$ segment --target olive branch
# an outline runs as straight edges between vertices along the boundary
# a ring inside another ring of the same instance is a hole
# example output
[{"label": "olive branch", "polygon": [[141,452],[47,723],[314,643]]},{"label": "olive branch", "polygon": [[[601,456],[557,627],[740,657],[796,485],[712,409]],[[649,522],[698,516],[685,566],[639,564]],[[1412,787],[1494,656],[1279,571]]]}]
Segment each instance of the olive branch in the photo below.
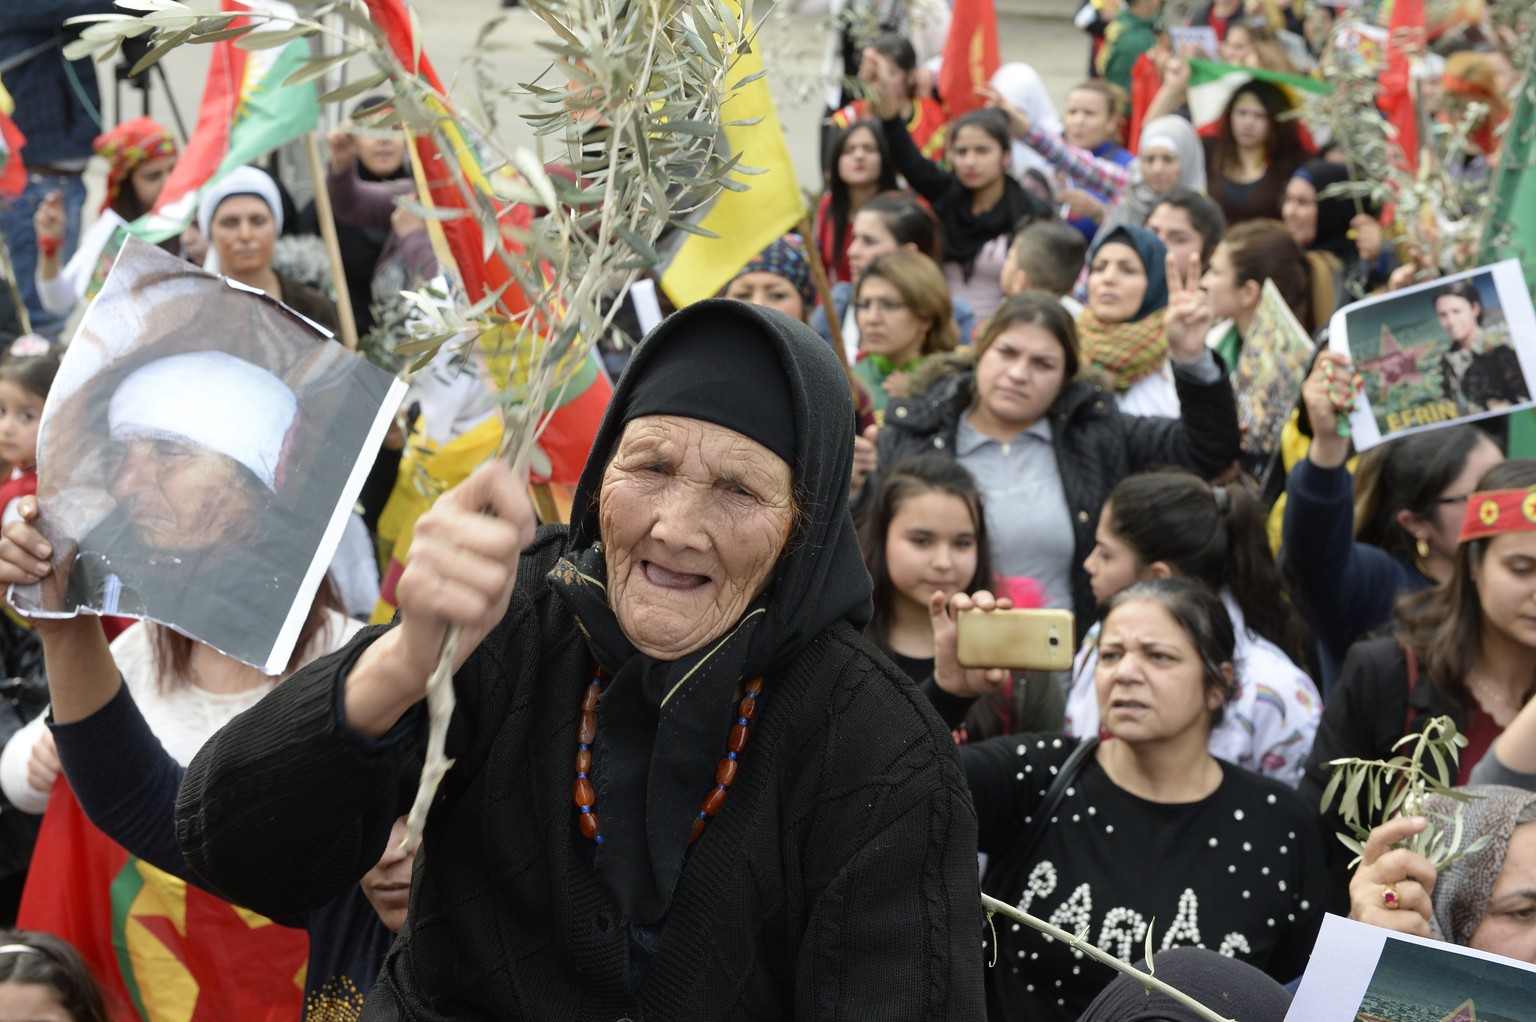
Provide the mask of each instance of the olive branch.
[{"label": "olive branch", "polygon": [[[992,926],[994,914],[1000,914],[1030,927],[1141,983],[1147,991],[1159,993],[1177,1002],[1207,1022],[1233,1022],[1156,977],[1153,965],[1154,955],[1152,943],[1153,924],[1148,924],[1145,941],[1145,956],[1149,971],[1145,972],[1088,942],[1086,929],[1075,935],[1022,909],[982,893],[981,899],[988,923]],[[993,946],[996,952],[997,942],[993,925]]]},{"label": "olive branch", "polygon": [[[126,13],[91,16],[68,55],[108,60],[128,38],[150,35],[151,48],[132,70],[137,74],[179,46],[227,41],[250,50],[282,46],[301,38],[324,46],[283,82],[291,86],[357,71],[351,81],[322,93],[321,102],[339,102],[373,90],[388,89],[392,103],[363,119],[364,130],[394,129],[433,143],[444,157],[432,172],[447,175],[462,202],[450,207],[402,197],[401,206],[439,225],[468,216],[478,223],[485,259],[505,269],[506,285],[449,303],[422,292],[406,293],[416,307],[407,336],[392,345],[392,354],[410,360],[406,375],[430,363],[446,344],[479,345],[488,360],[511,367],[498,401],[504,436],[497,456],[521,473],[543,458],[535,444],[597,339],[607,331],[619,306],[603,299],[628,287],[640,270],[660,263],[656,242],[667,228],[713,236],[690,221],[721,189],[746,190],[732,175],[757,173],[727,151],[721,126],[729,97],[758,76],[727,80],[737,57],[750,43],[746,11],[723,0],[524,0],[555,35],[538,43],[550,54],[550,71],[534,81],[487,88],[490,73],[482,63],[476,71],[483,90],[533,104],[522,116],[534,129],[537,151],[500,149],[493,136],[415,72],[420,49],[406,66],[360,0],[295,4],[299,17],[275,14],[256,4],[244,15],[199,12],[175,0],[117,0]],[[426,759],[406,841],[414,845],[449,760],[443,750],[454,701],[450,678],[462,631],[452,628],[426,690],[430,724]],[[572,181],[545,172],[547,155],[571,169]],[[521,224],[514,213],[530,206],[542,212]]]},{"label": "olive branch", "polygon": [[[1334,773],[1322,795],[1320,810],[1326,815],[1338,795],[1338,814],[1353,835],[1336,835],[1356,855],[1349,865],[1352,870],[1363,858],[1365,841],[1374,826],[1400,816],[1424,816],[1429,820],[1426,829],[1398,844],[1426,858],[1439,872],[1464,856],[1477,853],[1492,840],[1485,834],[1465,846],[1462,805],[1474,799],[1453,787],[1459,753],[1469,742],[1447,715],[1431,719],[1420,732],[1402,737],[1393,746],[1394,756],[1384,761],[1345,757],[1328,762]],[[1430,812],[1425,801],[1430,794],[1444,796],[1455,804],[1454,812]],[[1412,747],[1406,755],[1398,751]]]}]

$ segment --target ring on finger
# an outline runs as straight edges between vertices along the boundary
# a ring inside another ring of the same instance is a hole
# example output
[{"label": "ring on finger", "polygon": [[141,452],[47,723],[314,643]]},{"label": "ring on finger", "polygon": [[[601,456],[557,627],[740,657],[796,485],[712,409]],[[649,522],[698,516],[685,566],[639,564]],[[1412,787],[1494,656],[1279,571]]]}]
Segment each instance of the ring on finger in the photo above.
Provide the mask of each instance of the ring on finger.
[{"label": "ring on finger", "polygon": [[1402,907],[1402,898],[1395,885],[1384,885],[1381,897],[1384,908],[1391,910],[1396,910]]}]

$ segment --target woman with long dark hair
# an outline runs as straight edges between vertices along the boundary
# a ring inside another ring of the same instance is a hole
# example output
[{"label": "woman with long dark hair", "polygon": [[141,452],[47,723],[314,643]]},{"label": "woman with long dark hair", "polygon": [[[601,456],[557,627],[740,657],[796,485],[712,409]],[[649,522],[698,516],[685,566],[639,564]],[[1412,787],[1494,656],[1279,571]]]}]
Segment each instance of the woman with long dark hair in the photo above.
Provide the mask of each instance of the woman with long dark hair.
[{"label": "woman with long dark hair", "polygon": [[[1232,621],[1236,640],[1234,695],[1222,720],[1211,732],[1210,750],[1216,757],[1296,786],[1316,731],[1322,700],[1314,683],[1296,663],[1301,657],[1301,627],[1289,605],[1274,596],[1283,586],[1267,545],[1264,507],[1239,486],[1214,486],[1184,471],[1152,471],[1128,477],[1112,490],[1099,517],[1095,546],[1085,563],[1097,599],[1102,603],[1130,584],[1146,579],[1184,577],[1202,582],[1219,595]],[[1078,736],[1096,734],[1102,720],[1093,684],[1100,626],[1095,624],[1078,655],[1068,698],[1067,729]]]},{"label": "woman with long dark hair", "polygon": [[896,173],[889,157],[885,136],[877,122],[865,120],[855,122],[835,136],[829,148],[825,170],[827,188],[818,203],[813,230],[822,261],[832,284],[853,281],[848,255],[854,217],[867,202],[881,193],[897,188]]},{"label": "woman with long dark hair", "polygon": [[[1329,697],[1301,791],[1316,801],[1333,775],[1328,764],[1340,758],[1389,759],[1399,738],[1419,732],[1434,717],[1449,716],[1469,742],[1460,752],[1456,783],[1466,784],[1474,768],[1536,690],[1536,523],[1527,512],[1536,482],[1536,460],[1513,460],[1493,467],[1467,496],[1460,516],[1459,542],[1450,574],[1438,585],[1407,596],[1397,606],[1394,635],[1361,641],[1350,649],[1336,690]],[[1343,821],[1331,810],[1324,822],[1342,832]],[[1334,860],[1337,873],[1348,856],[1341,844]]]},{"label": "woman with long dark hair", "polygon": [[996,109],[974,110],[951,122],[946,140],[952,173],[921,155],[897,112],[898,79],[893,66],[883,61],[875,92],[875,106],[896,167],[911,186],[931,204],[942,228],[945,273],[953,295],[967,301],[979,317],[988,317],[1003,299],[999,279],[1016,224],[1025,216],[1048,216],[1052,213],[1044,201],[1027,192],[1011,174],[1011,137],[1007,115]]},{"label": "woman with long dark hair", "polygon": [[1257,79],[1240,86],[1225,106],[1216,137],[1205,139],[1207,175],[1211,197],[1218,203],[1229,225],[1260,217],[1279,218],[1285,187],[1297,167],[1307,158],[1294,114],[1295,104],[1280,87]]}]

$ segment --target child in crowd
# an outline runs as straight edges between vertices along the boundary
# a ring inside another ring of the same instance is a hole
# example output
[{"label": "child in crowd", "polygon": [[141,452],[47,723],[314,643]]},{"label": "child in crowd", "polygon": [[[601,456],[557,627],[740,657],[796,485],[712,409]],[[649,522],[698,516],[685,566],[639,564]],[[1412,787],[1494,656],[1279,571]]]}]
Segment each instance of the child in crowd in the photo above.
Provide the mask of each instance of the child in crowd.
[{"label": "child in crowd", "polygon": [[[995,583],[980,492],[971,474],[954,459],[940,454],[922,454],[902,461],[886,476],[860,524],[861,547],[874,583],[874,613],[864,635],[938,702],[946,695],[933,686],[935,636],[934,617],[943,615],[943,600],[952,593],[992,589]],[[959,743],[1017,731],[1057,730],[1062,719],[1061,689],[1048,678],[1029,680],[1015,677],[999,692],[972,705],[955,731]],[[1028,600],[1027,587],[1013,586],[1022,600]]]},{"label": "child in crowd", "polygon": [[1057,220],[1040,220],[1024,226],[1015,234],[1000,280],[1004,295],[1011,296],[1030,290],[1043,290],[1057,298],[1075,319],[1082,312],[1082,306],[1069,295],[1084,263],[1087,247],[1080,233],[1065,223]]},{"label": "child in crowd", "polygon": [[[1100,603],[1139,580],[1185,576],[1203,582],[1219,595],[1231,619],[1236,642],[1234,693],[1223,717],[1211,732],[1209,749],[1217,758],[1297,786],[1321,715],[1322,701],[1314,683],[1292,658],[1300,656],[1300,625],[1288,605],[1274,596],[1282,587],[1279,571],[1268,552],[1264,508],[1240,486],[1213,486],[1184,471],[1154,471],[1128,477],[1112,491],[1099,516],[1095,547],[1084,564]],[[1102,716],[1094,684],[1100,628],[1093,626],[1077,657],[1067,702],[1066,725],[1070,734],[1097,734]]]},{"label": "child in crowd", "polygon": [[[1092,79],[1074,86],[1067,96],[1063,138],[1068,144],[1089,153],[1097,159],[1110,161],[1123,167],[1131,165],[1135,158],[1118,140],[1124,111],[1123,93],[1104,80]],[[1105,193],[1084,187],[1063,193],[1070,210],[1068,222],[1082,233],[1085,241],[1091,242],[1107,213],[1109,200]]]},{"label": "child in crowd", "polygon": [[37,451],[38,431],[44,405],[59,367],[59,357],[51,354],[9,359],[0,363],[0,460],[11,466],[9,476],[0,487],[0,520],[9,520],[7,513],[14,500],[37,492]]},{"label": "child in crowd", "polygon": [[102,991],[83,959],[69,944],[47,933],[9,930],[0,932],[0,1019],[34,1022],[110,1022]]}]

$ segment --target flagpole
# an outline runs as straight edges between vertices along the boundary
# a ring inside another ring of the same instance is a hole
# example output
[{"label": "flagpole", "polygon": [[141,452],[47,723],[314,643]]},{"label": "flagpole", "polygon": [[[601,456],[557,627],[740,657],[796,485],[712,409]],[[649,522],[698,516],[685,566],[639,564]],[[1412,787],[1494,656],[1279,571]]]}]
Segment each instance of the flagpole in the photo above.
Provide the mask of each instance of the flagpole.
[{"label": "flagpole", "polygon": [[802,237],[813,282],[826,317],[831,342],[845,368],[848,368],[847,356],[831,292],[831,288],[808,215],[803,215],[798,226]]},{"label": "flagpole", "polygon": [[13,261],[4,237],[0,235],[0,276],[3,276],[6,286],[9,292],[22,333],[29,335],[32,331],[29,314],[21,295]]},{"label": "flagpole", "polygon": [[342,340],[348,349],[355,351],[358,346],[358,333],[341,255],[334,217],[321,156],[315,132],[305,133],[305,146],[313,182],[316,214],[329,259]]}]

